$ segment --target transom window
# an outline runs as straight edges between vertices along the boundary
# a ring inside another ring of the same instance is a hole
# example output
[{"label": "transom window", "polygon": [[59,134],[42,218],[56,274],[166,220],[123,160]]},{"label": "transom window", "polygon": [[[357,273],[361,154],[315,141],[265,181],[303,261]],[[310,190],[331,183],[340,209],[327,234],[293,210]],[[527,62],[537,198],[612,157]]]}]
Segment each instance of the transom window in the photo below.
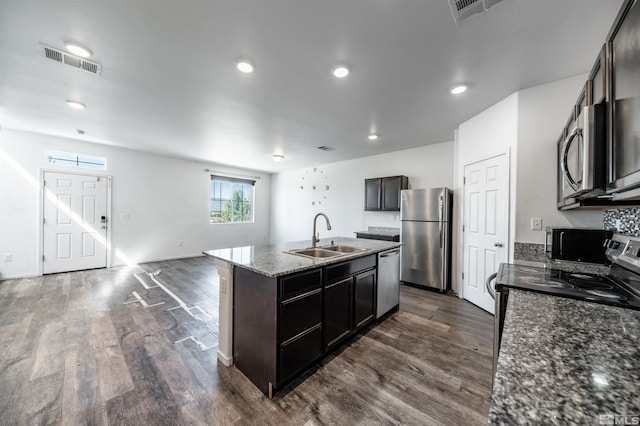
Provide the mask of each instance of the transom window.
[{"label": "transom window", "polygon": [[233,178],[223,176],[211,175],[210,192],[210,223],[250,223],[254,221],[253,217],[254,203],[254,180]]},{"label": "transom window", "polygon": [[48,164],[91,169],[100,170],[106,170],[107,166],[107,159],[103,157],[99,157],[75,153],[71,153],[55,151],[48,151],[47,156]]}]

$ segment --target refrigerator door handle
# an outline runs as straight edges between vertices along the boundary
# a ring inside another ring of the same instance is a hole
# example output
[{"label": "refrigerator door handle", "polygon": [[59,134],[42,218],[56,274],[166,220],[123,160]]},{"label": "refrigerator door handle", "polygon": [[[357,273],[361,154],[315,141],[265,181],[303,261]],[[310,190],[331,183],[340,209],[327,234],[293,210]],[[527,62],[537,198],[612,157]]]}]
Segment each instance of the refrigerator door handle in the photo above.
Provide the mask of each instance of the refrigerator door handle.
[{"label": "refrigerator door handle", "polygon": [[443,246],[443,215],[444,201],[444,197],[440,194],[439,201],[438,221],[439,225],[439,238],[440,248],[444,247]]}]

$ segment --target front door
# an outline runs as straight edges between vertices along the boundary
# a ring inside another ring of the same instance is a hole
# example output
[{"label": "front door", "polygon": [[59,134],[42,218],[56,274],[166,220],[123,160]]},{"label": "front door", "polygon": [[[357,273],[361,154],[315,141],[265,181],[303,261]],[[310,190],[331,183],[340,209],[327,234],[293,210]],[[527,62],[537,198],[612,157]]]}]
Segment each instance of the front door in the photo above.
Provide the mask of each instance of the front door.
[{"label": "front door", "polygon": [[107,203],[109,178],[104,177],[52,172],[45,172],[43,186],[44,201],[43,244],[43,274],[107,267]]},{"label": "front door", "polygon": [[464,171],[464,287],[463,292],[464,298],[489,312],[494,313],[495,303],[485,286],[486,279],[498,269],[499,264],[508,260],[508,201],[509,173],[507,155],[504,154],[465,166]]}]

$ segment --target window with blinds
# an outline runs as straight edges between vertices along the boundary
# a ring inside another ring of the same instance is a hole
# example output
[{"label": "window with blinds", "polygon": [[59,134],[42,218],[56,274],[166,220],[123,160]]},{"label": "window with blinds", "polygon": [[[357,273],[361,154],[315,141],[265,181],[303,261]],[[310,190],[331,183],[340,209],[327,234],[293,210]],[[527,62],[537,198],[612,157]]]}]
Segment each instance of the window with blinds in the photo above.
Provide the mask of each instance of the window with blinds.
[{"label": "window with blinds", "polygon": [[254,192],[255,180],[234,178],[223,176],[211,175],[210,190],[210,223],[252,223],[254,220]]}]

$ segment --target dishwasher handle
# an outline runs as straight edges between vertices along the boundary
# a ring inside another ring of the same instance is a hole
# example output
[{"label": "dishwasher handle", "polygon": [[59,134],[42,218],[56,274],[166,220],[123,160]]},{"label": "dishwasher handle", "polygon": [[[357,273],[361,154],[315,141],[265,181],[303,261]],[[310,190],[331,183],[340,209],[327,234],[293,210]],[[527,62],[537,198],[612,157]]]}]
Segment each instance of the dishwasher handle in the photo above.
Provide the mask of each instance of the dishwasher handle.
[{"label": "dishwasher handle", "polygon": [[491,286],[491,281],[495,280],[497,276],[497,273],[494,273],[488,277],[486,281],[486,288],[490,295],[495,301],[496,298],[495,291],[492,285]]},{"label": "dishwasher handle", "polygon": [[395,249],[397,250],[389,251],[380,254],[380,258],[392,256],[399,254],[400,250],[399,249]]}]

